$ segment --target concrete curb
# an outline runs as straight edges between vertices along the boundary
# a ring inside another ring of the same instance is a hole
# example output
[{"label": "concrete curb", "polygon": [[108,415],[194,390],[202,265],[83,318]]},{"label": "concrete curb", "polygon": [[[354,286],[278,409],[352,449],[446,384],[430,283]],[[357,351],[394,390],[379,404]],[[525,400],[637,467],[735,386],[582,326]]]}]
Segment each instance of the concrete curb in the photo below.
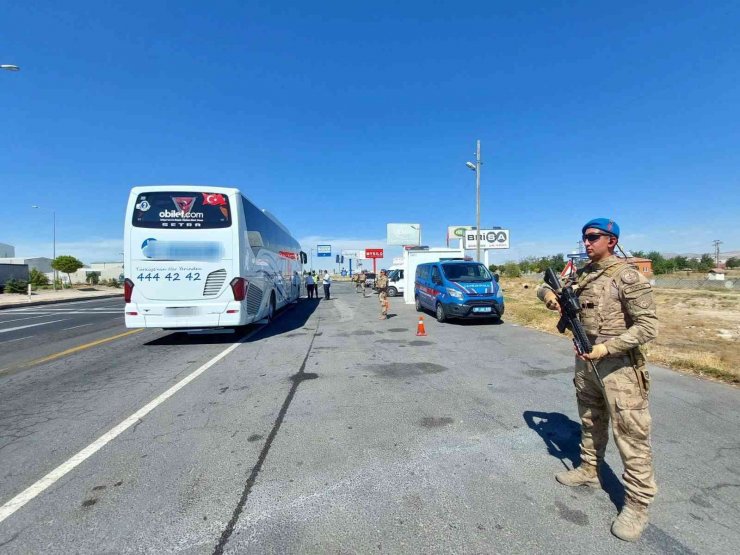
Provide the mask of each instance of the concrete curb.
[{"label": "concrete curb", "polygon": [[75,302],[83,300],[93,300],[113,298],[123,296],[123,291],[122,293],[95,296],[91,297],[78,297],[66,299],[60,299],[41,301],[34,301],[22,303],[8,304],[0,304],[0,311],[7,309],[31,307],[49,304],[57,304]]}]

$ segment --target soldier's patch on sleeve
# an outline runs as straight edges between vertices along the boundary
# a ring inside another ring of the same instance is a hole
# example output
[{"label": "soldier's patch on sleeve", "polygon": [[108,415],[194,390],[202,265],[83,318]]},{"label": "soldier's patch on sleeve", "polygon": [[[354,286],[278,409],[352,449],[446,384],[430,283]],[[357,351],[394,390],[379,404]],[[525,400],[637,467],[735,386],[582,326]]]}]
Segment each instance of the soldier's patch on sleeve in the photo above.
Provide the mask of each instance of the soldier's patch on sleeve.
[{"label": "soldier's patch on sleeve", "polygon": [[622,273],[621,277],[622,281],[626,284],[633,284],[637,282],[639,278],[639,275],[637,271],[632,269],[628,269]]},{"label": "soldier's patch on sleeve", "polygon": [[631,285],[624,287],[623,291],[625,295],[635,297],[634,293],[644,290],[650,289],[651,285],[648,283],[636,283],[638,284]]},{"label": "soldier's patch on sleeve", "polygon": [[653,302],[651,294],[645,294],[635,301],[636,305],[643,309],[647,309],[651,306]]}]

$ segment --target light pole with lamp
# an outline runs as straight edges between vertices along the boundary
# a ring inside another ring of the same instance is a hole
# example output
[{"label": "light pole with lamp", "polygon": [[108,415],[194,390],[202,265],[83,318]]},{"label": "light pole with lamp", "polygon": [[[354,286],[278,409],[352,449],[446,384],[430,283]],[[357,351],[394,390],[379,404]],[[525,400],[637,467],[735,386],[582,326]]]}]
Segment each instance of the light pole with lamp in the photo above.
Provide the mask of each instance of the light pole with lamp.
[{"label": "light pole with lamp", "polygon": [[[52,229],[53,233],[53,256],[52,263],[56,260],[56,241],[55,234],[56,236],[55,210],[51,210],[53,218],[53,225]],[[56,291],[57,271],[53,267],[53,290]],[[37,209],[41,209],[41,207],[37,205],[32,205],[32,208]]]},{"label": "light pole with lamp", "polygon": [[480,140],[477,140],[476,160],[475,164],[471,162],[466,162],[466,166],[476,173],[476,260],[480,263],[480,180],[481,166],[482,164],[480,154]]}]

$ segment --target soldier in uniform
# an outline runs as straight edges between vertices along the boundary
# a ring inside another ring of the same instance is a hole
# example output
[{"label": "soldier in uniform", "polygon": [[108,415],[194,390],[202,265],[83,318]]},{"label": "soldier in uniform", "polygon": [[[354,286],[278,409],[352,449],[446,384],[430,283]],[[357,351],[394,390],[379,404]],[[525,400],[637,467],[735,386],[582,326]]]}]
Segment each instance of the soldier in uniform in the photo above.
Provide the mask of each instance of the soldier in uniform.
[{"label": "soldier in uniform", "polygon": [[366,276],[364,270],[355,275],[356,279],[356,292],[361,293],[363,293],[363,297],[364,295],[364,291]]},{"label": "soldier in uniform", "polygon": [[[626,492],[625,504],[610,528],[613,534],[624,541],[637,541],[648,524],[648,508],[657,491],[654,475],[650,440],[651,424],[648,402],[650,379],[640,347],[656,337],[658,324],[651,286],[645,277],[632,266],[614,255],[619,236],[619,227],[613,220],[600,218],[589,221],[582,229],[583,239],[590,262],[574,276],[570,282],[581,303],[581,322],[593,346],[592,352],[577,358],[574,381],[582,431],[580,448],[582,464],[573,470],[558,473],[555,478],[563,485],[599,487],[598,466],[604,459],[610,419],[613,436],[624,465],[623,479]],[[537,291],[538,297],[552,310],[559,310],[557,295],[544,283]],[[604,385],[603,391],[592,369],[589,360],[594,361]]]},{"label": "soldier in uniform", "polygon": [[381,270],[380,273],[375,282],[375,288],[377,289],[381,312],[379,319],[383,320],[387,319],[387,314],[389,307],[389,302],[387,297],[388,279],[385,270]]}]

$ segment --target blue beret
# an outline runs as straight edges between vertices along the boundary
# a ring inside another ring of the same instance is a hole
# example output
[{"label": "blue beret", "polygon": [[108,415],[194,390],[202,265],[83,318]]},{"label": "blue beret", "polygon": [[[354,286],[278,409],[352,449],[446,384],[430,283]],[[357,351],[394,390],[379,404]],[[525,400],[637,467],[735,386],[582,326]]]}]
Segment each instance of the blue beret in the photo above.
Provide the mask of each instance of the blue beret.
[{"label": "blue beret", "polygon": [[618,238],[620,233],[620,229],[617,223],[610,219],[606,218],[596,218],[591,220],[584,225],[582,229],[582,235],[587,229],[591,228],[598,229],[610,234]]}]

